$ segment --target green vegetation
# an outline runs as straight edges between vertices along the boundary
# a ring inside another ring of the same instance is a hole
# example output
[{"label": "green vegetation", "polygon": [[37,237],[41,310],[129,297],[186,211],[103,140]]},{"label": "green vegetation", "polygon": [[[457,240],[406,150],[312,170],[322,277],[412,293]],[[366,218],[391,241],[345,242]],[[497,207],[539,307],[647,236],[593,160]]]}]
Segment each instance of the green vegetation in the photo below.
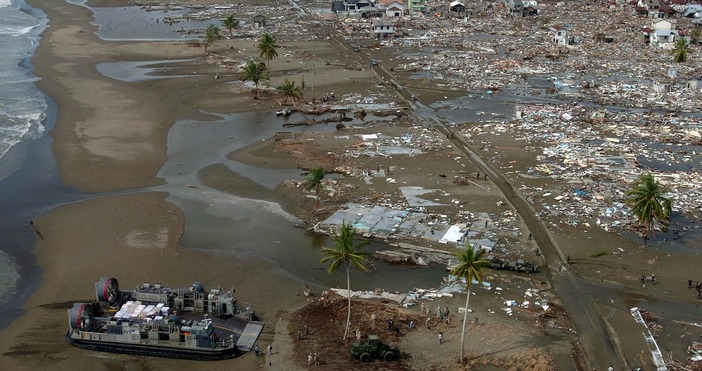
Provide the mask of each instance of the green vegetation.
[{"label": "green vegetation", "polygon": [[363,109],[360,109],[354,112],[354,117],[359,119],[362,121],[364,121],[365,117],[367,116],[367,112]]},{"label": "green vegetation", "polygon": [[230,35],[230,39],[233,38],[233,30],[239,27],[239,20],[235,19],[233,14],[229,14],[222,22],[222,25],[229,31]]},{"label": "green vegetation", "polygon": [[467,293],[464,316],[461,337],[461,341],[460,362],[463,362],[464,356],[464,345],[467,316],[469,305],[470,293],[472,280],[474,279],[480,283],[482,282],[482,269],[491,266],[491,262],[483,258],[485,253],[485,249],[480,249],[476,252],[474,248],[467,242],[464,250],[456,254],[459,261],[458,265],[452,269],[450,273],[466,280],[466,289]]},{"label": "green vegetation", "polygon": [[269,34],[265,33],[262,37],[258,44],[259,56],[267,61],[267,65],[269,68],[270,62],[273,58],[279,57],[277,50],[279,46],[276,44],[276,40]]},{"label": "green vegetation", "polygon": [[595,253],[590,256],[593,258],[597,258],[603,256],[609,255],[609,252],[605,251],[606,250],[602,250],[600,251]]},{"label": "green vegetation", "polygon": [[361,248],[369,242],[365,240],[356,243],[352,226],[344,222],[337,232],[333,235],[333,239],[335,247],[323,247],[321,263],[329,263],[327,270],[330,273],[335,271],[344,266],[346,270],[347,285],[348,293],[348,306],[347,319],[343,339],[345,340],[348,334],[350,324],[351,308],[350,268],[352,266],[363,271],[368,271],[367,263],[368,263],[367,253],[361,251]]},{"label": "green vegetation", "polygon": [[659,223],[664,231],[668,228],[672,211],[672,201],[664,196],[669,190],[658,183],[650,173],[642,175],[633,185],[631,189],[627,192],[626,204],[631,208],[632,213],[636,216],[639,223],[645,226],[644,237],[644,241],[646,242],[653,227],[654,223]]},{"label": "green vegetation", "polygon": [[323,187],[322,181],[325,178],[326,172],[324,168],[314,168],[311,172],[309,177],[307,180],[308,189],[315,188],[316,202],[316,207],[320,206],[319,205],[319,192]]},{"label": "green vegetation", "polygon": [[251,81],[255,83],[257,97],[260,97],[259,88],[259,84],[261,81],[268,80],[268,76],[266,72],[266,65],[261,62],[257,61],[249,60],[245,66],[243,67],[241,72],[240,77],[243,81]]},{"label": "green vegetation", "polygon": [[677,63],[687,62],[687,57],[688,49],[689,45],[686,39],[680,37],[675,43],[675,47],[671,50],[674,57],[674,61]]},{"label": "green vegetation", "polygon": [[294,103],[303,96],[302,89],[298,86],[296,86],[294,81],[290,81],[286,78],[283,84],[277,87],[277,89],[285,98],[284,104],[287,103],[288,98],[292,98]]},{"label": "green vegetation", "polygon": [[220,32],[219,27],[218,27],[213,24],[209,24],[205,30],[205,42],[204,46],[206,55],[207,53],[207,48],[212,45],[212,44],[216,39],[220,38]]}]

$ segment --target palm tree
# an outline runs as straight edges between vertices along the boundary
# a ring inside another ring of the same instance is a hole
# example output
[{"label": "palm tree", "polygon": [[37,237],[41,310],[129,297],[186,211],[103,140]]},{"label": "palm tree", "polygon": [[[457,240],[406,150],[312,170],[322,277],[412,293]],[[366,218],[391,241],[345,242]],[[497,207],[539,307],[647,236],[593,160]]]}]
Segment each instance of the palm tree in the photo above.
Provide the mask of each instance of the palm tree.
[{"label": "palm tree", "polygon": [[243,81],[251,81],[255,83],[257,97],[260,97],[259,90],[259,82],[269,79],[266,71],[266,67],[264,63],[256,61],[249,60],[245,66],[243,67],[241,72],[240,77]]},{"label": "palm tree", "polygon": [[675,42],[675,46],[671,51],[674,57],[674,61],[677,63],[687,62],[687,55],[689,44],[685,38],[680,38]]},{"label": "palm tree", "polygon": [[220,32],[219,27],[218,27],[213,24],[209,24],[205,30],[205,53],[207,53],[207,48],[212,45],[213,42],[220,37]]},{"label": "palm tree", "polygon": [[330,273],[335,271],[343,265],[346,270],[348,297],[348,305],[347,320],[343,339],[345,340],[348,334],[350,324],[351,310],[350,268],[353,266],[363,271],[368,271],[367,262],[367,253],[360,251],[361,247],[368,243],[367,239],[356,243],[354,236],[354,231],[352,226],[343,222],[341,227],[333,236],[334,248],[322,247],[322,256],[321,263],[330,262],[326,270]]},{"label": "palm tree", "polygon": [[658,222],[666,231],[670,222],[670,218],[672,213],[672,201],[663,195],[668,192],[667,188],[659,184],[650,173],[642,175],[633,185],[631,189],[627,192],[626,204],[631,207],[633,213],[637,218],[639,223],[645,225],[644,240],[646,244],[649,234],[654,222]]},{"label": "palm tree", "polygon": [[322,182],[325,177],[326,173],[325,169],[320,167],[321,168],[315,168],[311,170],[310,177],[307,179],[308,189],[314,188],[316,197],[316,207],[320,206],[319,205],[319,197],[318,195],[320,190],[323,186]]},{"label": "palm tree", "polygon": [[301,98],[303,94],[300,87],[295,85],[294,81],[290,81],[286,78],[283,84],[277,87],[277,90],[284,95],[285,99],[284,104],[288,103],[287,102],[288,98],[292,97],[294,102]]},{"label": "palm tree", "polygon": [[266,33],[262,37],[258,45],[258,48],[260,57],[266,59],[269,68],[270,61],[278,56],[277,49],[279,47],[276,43],[276,41],[273,37]]},{"label": "palm tree", "polygon": [[355,111],[354,116],[354,117],[360,119],[361,121],[365,121],[364,120],[367,115],[367,112],[363,109],[362,109]]},{"label": "palm tree", "polygon": [[461,344],[460,359],[463,363],[464,355],[464,344],[465,332],[469,303],[471,284],[473,279],[482,282],[482,268],[491,266],[491,262],[482,258],[485,253],[485,250],[481,248],[476,252],[474,248],[467,242],[464,250],[456,254],[459,261],[459,264],[452,269],[450,273],[458,277],[465,278],[467,294],[465,308],[461,338]]},{"label": "palm tree", "polygon": [[230,35],[230,39],[233,38],[233,29],[234,29],[238,28],[239,22],[239,20],[235,19],[233,14],[229,14],[222,22],[222,25],[229,31]]}]

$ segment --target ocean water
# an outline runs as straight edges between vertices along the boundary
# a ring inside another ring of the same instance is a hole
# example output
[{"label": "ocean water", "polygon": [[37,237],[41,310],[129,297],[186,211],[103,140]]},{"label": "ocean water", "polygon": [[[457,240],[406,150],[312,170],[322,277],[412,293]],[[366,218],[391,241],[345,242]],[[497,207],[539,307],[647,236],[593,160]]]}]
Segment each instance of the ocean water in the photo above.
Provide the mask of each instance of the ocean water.
[{"label": "ocean water", "polygon": [[4,304],[16,292],[19,275],[15,266],[8,255],[2,251],[0,251],[0,305]]},{"label": "ocean water", "polygon": [[[39,42],[39,36],[47,24],[47,16],[41,11],[30,7],[22,0],[0,0],[0,175],[0,182],[19,169],[26,157],[25,147],[28,142],[41,137],[44,131],[42,120],[46,117],[47,103],[45,96],[34,83],[39,79],[33,74],[29,59]],[[0,306],[15,292],[19,275],[16,264],[5,251],[0,250]]]}]

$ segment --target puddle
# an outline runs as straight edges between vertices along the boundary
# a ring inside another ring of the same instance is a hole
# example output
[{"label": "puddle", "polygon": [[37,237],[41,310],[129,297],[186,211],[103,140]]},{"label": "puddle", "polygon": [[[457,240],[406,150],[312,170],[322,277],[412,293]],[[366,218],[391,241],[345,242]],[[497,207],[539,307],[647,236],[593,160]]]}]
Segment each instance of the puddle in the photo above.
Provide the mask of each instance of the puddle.
[{"label": "puddle", "polygon": [[130,83],[140,81],[160,79],[189,77],[196,76],[191,74],[177,75],[172,74],[164,75],[168,70],[172,70],[171,64],[192,61],[192,59],[184,59],[180,60],[168,60],[146,61],[120,62],[115,62],[101,63],[96,65],[97,71],[103,75],[110,78]]}]

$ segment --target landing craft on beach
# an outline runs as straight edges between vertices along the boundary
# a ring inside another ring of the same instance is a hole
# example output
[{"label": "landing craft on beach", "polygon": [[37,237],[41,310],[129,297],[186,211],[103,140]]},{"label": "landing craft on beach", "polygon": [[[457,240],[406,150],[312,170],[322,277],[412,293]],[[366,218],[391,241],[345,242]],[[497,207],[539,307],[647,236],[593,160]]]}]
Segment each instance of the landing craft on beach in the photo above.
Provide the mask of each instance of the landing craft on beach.
[{"label": "landing craft on beach", "polygon": [[96,301],[92,303],[76,303],[68,312],[69,328],[66,339],[69,343],[81,348],[99,351],[161,357],[203,360],[216,360],[232,358],[252,349],[264,326],[256,317],[249,305],[239,305],[233,294],[234,290],[211,289],[208,294],[199,282],[195,282],[190,288],[174,289],[155,284],[144,283],[133,291],[120,291],[117,280],[112,277],[103,277],[96,285]]}]

